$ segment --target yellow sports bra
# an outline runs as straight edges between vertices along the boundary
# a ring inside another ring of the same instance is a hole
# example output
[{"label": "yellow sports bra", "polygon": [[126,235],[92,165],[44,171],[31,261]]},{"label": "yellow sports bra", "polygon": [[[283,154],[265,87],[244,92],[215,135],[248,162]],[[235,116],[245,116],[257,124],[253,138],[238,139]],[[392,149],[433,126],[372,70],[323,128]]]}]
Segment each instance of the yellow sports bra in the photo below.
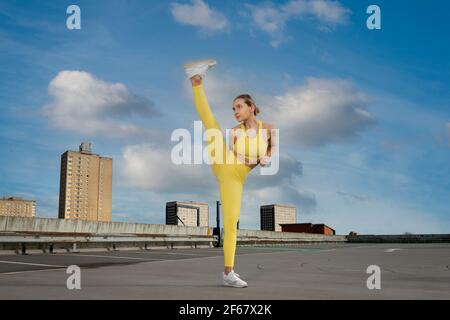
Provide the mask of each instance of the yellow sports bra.
[{"label": "yellow sports bra", "polygon": [[240,155],[244,155],[248,158],[259,158],[267,153],[267,148],[268,146],[267,139],[264,139],[263,132],[263,122],[260,120],[258,120],[258,131],[255,137],[250,138],[247,134],[244,124],[242,123],[240,128],[240,132],[237,133],[237,139],[233,146],[233,150]]}]

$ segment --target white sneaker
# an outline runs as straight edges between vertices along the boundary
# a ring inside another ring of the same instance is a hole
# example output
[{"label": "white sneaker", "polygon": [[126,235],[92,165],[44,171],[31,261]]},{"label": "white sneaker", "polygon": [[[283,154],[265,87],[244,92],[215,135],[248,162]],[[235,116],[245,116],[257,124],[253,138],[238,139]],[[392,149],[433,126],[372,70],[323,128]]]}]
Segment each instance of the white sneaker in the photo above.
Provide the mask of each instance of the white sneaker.
[{"label": "white sneaker", "polygon": [[211,59],[207,59],[209,60],[203,60],[190,62],[185,64],[184,65],[185,72],[188,77],[191,78],[196,75],[200,75],[203,78],[207,70],[217,64],[216,60]]},{"label": "white sneaker", "polygon": [[247,283],[238,277],[234,271],[230,271],[226,276],[224,272],[222,272],[223,276],[223,285],[226,286],[241,288],[247,287],[248,285]]}]

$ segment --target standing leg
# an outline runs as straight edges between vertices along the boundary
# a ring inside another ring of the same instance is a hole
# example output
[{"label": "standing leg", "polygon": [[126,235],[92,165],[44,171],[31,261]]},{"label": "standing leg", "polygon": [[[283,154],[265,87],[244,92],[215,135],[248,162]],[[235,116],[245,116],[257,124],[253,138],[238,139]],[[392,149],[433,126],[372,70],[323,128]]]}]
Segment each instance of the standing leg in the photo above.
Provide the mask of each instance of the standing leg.
[{"label": "standing leg", "polygon": [[[224,230],[224,239],[223,243],[224,259],[224,265],[228,272],[233,269],[236,248],[237,236],[237,223],[240,216],[241,200],[243,189],[243,182],[233,176],[233,174],[230,174],[219,177],[220,194],[223,212]],[[235,168],[229,167],[230,171]]]}]

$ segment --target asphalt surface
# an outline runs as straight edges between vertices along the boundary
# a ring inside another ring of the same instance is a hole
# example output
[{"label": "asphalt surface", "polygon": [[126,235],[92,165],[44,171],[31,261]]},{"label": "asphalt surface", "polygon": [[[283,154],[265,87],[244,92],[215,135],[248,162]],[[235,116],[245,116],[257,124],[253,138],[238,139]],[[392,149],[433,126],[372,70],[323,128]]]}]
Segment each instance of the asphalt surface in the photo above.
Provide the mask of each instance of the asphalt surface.
[{"label": "asphalt surface", "polygon": [[[281,299],[285,300],[298,299],[450,299],[450,244],[310,244],[294,247],[237,247],[235,269],[250,286],[246,288],[231,288],[222,286],[221,272],[223,267],[222,248],[192,249],[161,249],[145,251],[125,251],[14,255],[0,255],[0,299],[185,299],[189,300],[228,299],[247,299],[252,300]],[[71,274],[66,274],[67,266],[78,265],[81,271],[81,289],[68,290],[66,283]],[[378,266],[380,271],[380,289],[368,290],[367,279],[373,275],[367,272],[367,268],[372,265]]]}]

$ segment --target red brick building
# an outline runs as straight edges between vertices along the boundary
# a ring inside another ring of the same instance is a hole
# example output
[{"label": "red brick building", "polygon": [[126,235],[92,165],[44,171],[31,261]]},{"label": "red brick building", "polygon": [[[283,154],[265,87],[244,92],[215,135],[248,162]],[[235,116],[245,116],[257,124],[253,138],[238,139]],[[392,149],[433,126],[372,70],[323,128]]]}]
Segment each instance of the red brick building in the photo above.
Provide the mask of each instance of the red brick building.
[{"label": "red brick building", "polygon": [[302,223],[298,223],[296,224],[281,224],[282,230],[282,232],[288,232],[309,233],[317,234],[330,235],[335,235],[335,230],[330,227],[323,224]]}]

